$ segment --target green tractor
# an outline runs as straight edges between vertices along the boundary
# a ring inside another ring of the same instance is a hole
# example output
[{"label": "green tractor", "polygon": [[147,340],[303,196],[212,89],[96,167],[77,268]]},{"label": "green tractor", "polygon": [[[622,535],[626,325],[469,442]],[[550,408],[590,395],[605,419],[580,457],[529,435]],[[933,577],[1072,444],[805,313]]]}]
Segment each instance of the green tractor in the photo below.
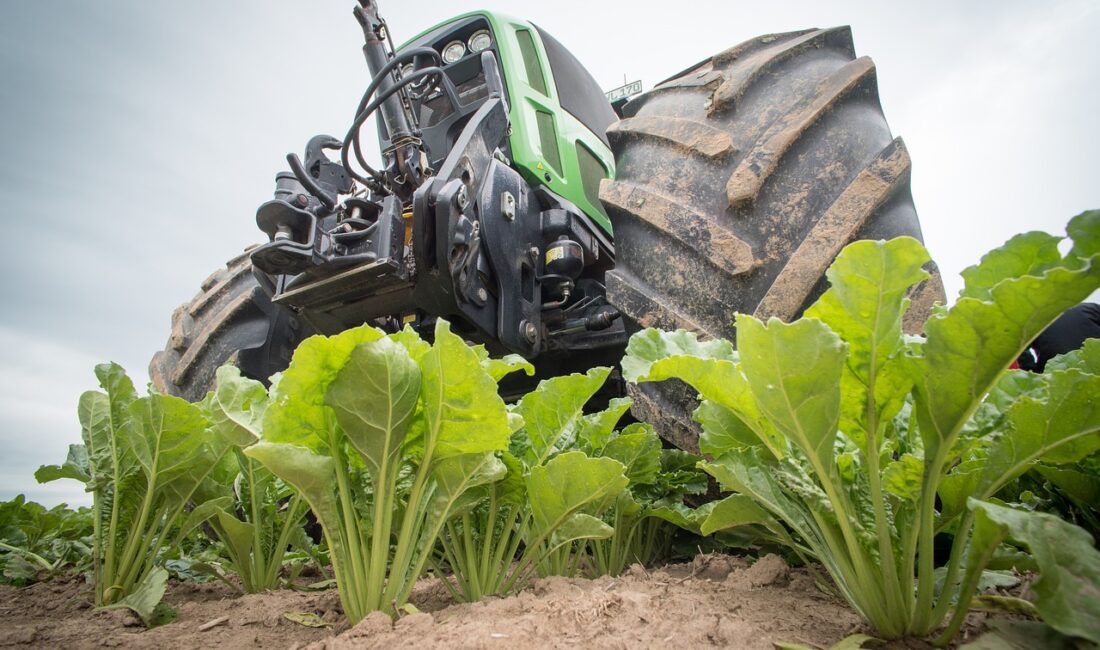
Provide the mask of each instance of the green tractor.
[{"label": "green tractor", "polygon": [[[269,238],[209,277],[196,298],[174,312],[169,345],[150,362],[150,377],[158,390],[196,400],[206,394],[218,366],[231,359],[248,375],[262,380],[286,367],[296,343],[312,333],[332,334],[367,322],[391,332],[408,325],[429,338],[435,318],[447,318],[462,336],[496,353],[515,352],[534,361],[540,377],[618,363],[630,333],[640,327],[685,328],[712,337],[732,337],[733,312],[793,319],[825,289],[824,271],[842,247],[856,238],[922,237],[909,186],[910,160],[902,140],[892,137],[879,105],[874,64],[867,57],[856,58],[849,28],[816,29],[757,37],[699,63],[636,97],[613,105],[581,63],[555,39],[532,23],[485,11],[460,15],[394,47],[374,0],[359,0],[353,11],[363,30],[370,81],[345,137],[315,136],[276,178],[275,197],[258,208],[257,225]],[[667,383],[630,388],[636,415],[653,423],[671,443],[695,447],[691,392]],[[917,331],[943,287],[936,274],[913,292],[908,329]],[[362,130],[371,115],[376,115],[382,163],[376,170],[363,156]],[[519,382],[501,388],[512,397],[531,388]]]}]

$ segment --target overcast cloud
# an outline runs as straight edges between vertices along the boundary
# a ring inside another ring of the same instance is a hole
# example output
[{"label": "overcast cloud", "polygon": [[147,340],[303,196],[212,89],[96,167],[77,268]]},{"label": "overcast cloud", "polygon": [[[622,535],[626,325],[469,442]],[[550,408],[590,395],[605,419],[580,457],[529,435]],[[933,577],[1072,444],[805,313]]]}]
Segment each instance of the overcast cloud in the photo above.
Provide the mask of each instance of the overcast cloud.
[{"label": "overcast cloud", "polygon": [[[75,407],[81,391],[95,387],[93,364],[112,359],[124,365],[139,386],[145,385],[147,360],[167,340],[170,311],[193,295],[201,279],[260,236],[254,225],[254,209],[271,195],[274,173],[315,133],[343,134],[367,78],[350,0],[153,3],[136,0],[89,2],[7,2],[0,32],[0,137],[6,149],[0,160],[3,238],[0,338],[0,500],[22,493],[45,504],[89,502],[76,482],[36,485],[31,474],[40,464],[62,462],[67,445],[80,441]],[[1099,205],[1100,65],[1096,51],[1100,6],[1094,2],[910,2],[747,2],[612,3],[566,0],[550,3],[380,1],[397,40],[463,11],[487,7],[533,20],[571,49],[606,89],[640,77],[646,87],[731,45],[763,33],[851,24],[858,54],[875,58],[883,107],[895,135],[903,135],[914,161],[913,190],[927,245],[943,271],[949,297],[959,290],[958,272],[1017,231],[1040,229],[1061,234],[1069,217]]]}]

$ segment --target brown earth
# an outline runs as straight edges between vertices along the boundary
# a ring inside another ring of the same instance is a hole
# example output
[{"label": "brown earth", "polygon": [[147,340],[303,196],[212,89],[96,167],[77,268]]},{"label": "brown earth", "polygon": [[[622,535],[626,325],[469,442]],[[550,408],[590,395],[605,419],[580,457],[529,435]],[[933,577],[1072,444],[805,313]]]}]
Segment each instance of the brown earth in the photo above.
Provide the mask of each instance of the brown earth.
[{"label": "brown earth", "polygon": [[[239,595],[222,583],[171,583],[165,600],[179,613],[177,621],[146,631],[128,610],[95,611],[91,587],[75,576],[22,588],[0,587],[0,647],[85,648],[291,648],[321,650],[406,647],[455,649],[460,648],[689,648],[720,647],[771,650],[775,641],[797,642],[823,648],[862,628],[859,618],[839,600],[820,591],[805,570],[790,570],[777,556],[766,556],[751,566],[742,559],[718,555],[700,555],[693,562],[647,571],[636,565],[624,577],[592,579],[543,578],[518,596],[454,605],[437,579],[424,579],[418,584],[411,601],[422,611],[393,621],[377,612],[349,630],[335,591],[307,592],[284,590],[257,595]],[[313,621],[325,627],[311,627],[290,620],[303,613],[317,616]]]}]

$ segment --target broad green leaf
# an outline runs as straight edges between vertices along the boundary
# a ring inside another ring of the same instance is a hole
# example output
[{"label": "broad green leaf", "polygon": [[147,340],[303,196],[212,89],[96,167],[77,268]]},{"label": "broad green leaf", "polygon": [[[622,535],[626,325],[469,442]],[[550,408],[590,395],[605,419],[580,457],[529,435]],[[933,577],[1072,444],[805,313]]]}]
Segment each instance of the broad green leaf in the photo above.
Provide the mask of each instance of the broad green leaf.
[{"label": "broad green leaf", "polygon": [[104,392],[88,391],[81,396],[78,409],[84,443],[88,453],[91,481],[87,486],[90,491],[122,482],[127,475],[136,470],[136,459],[131,455],[125,453],[120,443],[119,432],[125,427],[130,414],[129,407],[137,398],[132,383],[119,365],[111,363],[98,365],[94,371]]},{"label": "broad green leaf", "polygon": [[353,350],[347,362],[330,384],[324,402],[331,408],[349,442],[359,453],[371,471],[376,485],[386,485],[397,471],[404,439],[417,405],[421,378],[419,369],[404,347],[385,337],[359,345]]},{"label": "broad green leaf", "polygon": [[219,511],[232,506],[232,498],[228,496],[224,496],[206,501],[198,505],[190,512],[187,515],[176,534],[176,539],[181,539],[185,537],[192,531],[197,528],[210,518],[216,515]]},{"label": "broad green leaf", "polygon": [[[811,517],[801,505],[784,490],[779,483],[775,466],[762,462],[759,452],[732,452],[716,459],[712,462],[700,462],[699,467],[715,478],[724,490],[732,491],[752,497],[758,505],[789,525],[800,536],[811,542],[814,537],[812,532],[816,527]],[[821,558],[824,563],[828,558]]]},{"label": "broad green leaf", "polygon": [[1100,404],[1096,398],[1100,393],[1100,375],[1086,374],[1073,369],[1049,374],[1046,400],[1025,397],[1017,401],[1009,411],[1008,418],[1011,424],[1015,449],[1010,452],[1002,452],[1003,446],[989,450],[989,463],[994,464],[1003,458],[1002,453],[1010,453],[1016,460],[1027,456],[1039,458],[1048,463],[1065,463],[1077,461],[1100,449]]},{"label": "broad green leaf", "polygon": [[696,335],[685,330],[670,332],[649,328],[637,333],[630,338],[624,359],[621,365],[624,379],[630,382],[638,382],[650,374],[650,366],[656,361],[675,356],[687,356],[708,359],[735,361],[736,356],[731,343],[721,339],[712,341],[700,342]]},{"label": "broad green leaf", "polygon": [[643,506],[634,497],[631,490],[627,489],[620,492],[613,507],[614,515],[626,521],[632,521],[632,518],[636,517],[643,512]]},{"label": "broad green leaf", "polygon": [[700,452],[716,457],[731,451],[745,448],[762,446],[761,438],[730,409],[706,398],[693,413],[693,419],[703,427],[699,439]]},{"label": "broad green leaf", "polygon": [[54,465],[40,466],[34,475],[39,484],[64,478],[73,479],[87,484],[91,479],[88,454],[85,445],[70,445],[66,460],[61,466]]},{"label": "broad green leaf", "polygon": [[1039,465],[1034,468],[1049,482],[1066,493],[1067,495],[1083,504],[1089,504],[1095,507],[1100,503],[1100,475],[1086,472],[1073,468],[1065,468]]},{"label": "broad green leaf", "polygon": [[686,470],[694,472],[698,462],[702,460],[701,456],[680,449],[674,448],[667,449],[663,448],[661,452],[661,471],[664,473],[672,473]]},{"label": "broad green leaf", "polygon": [[284,443],[275,443],[262,440],[244,450],[245,455],[260,462],[274,474],[287,483],[294,486],[307,502],[321,524],[328,530],[335,531],[339,521],[335,496],[333,492],[336,482],[335,463],[331,457],[321,455],[305,447]]},{"label": "broad green leaf", "polygon": [[[1003,279],[989,290],[989,300],[963,296],[948,312],[931,317],[924,327],[928,337],[923,347],[924,357],[914,359],[918,417],[921,423],[921,433],[927,454],[943,456],[948,451],[940,446],[950,445],[969,416],[1003,371],[1042,330],[1066,309],[1080,302],[1100,285],[1100,268],[1090,260],[1080,261],[1074,269],[1064,265],[1050,268],[1041,275],[1028,275]],[[1022,245],[1019,240],[1013,240],[1000,250],[1002,254],[1009,254]]]},{"label": "broad green leaf", "polygon": [[125,446],[137,459],[148,481],[155,482],[158,487],[180,481],[183,492],[203,479],[215,460],[206,445],[211,439],[208,430],[209,423],[199,407],[174,396],[154,394],[134,401],[130,407],[130,416],[125,427],[119,432]]},{"label": "broad green leaf", "polygon": [[551,548],[558,548],[574,541],[606,539],[614,535],[614,529],[599,518],[583,513],[576,513],[566,519],[560,526],[556,527],[550,537],[549,544]]},{"label": "broad green leaf", "polygon": [[534,366],[528,361],[521,356],[516,354],[510,354],[500,358],[488,358],[482,359],[481,364],[488,374],[492,377],[494,381],[499,381],[508,375],[522,370],[527,376],[534,376],[535,372]]},{"label": "broad green leaf", "polygon": [[406,323],[403,329],[395,333],[387,335],[387,338],[405,348],[409,355],[415,362],[419,363],[427,352],[431,349],[431,345],[425,341]]},{"label": "broad green leaf", "polygon": [[951,469],[950,473],[943,477],[938,488],[938,493],[943,505],[942,511],[944,516],[950,519],[964,511],[968,498],[975,494],[981,483],[984,465],[981,460],[974,460],[961,463]]},{"label": "broad green leaf", "polygon": [[719,502],[713,501],[693,509],[681,503],[670,503],[648,509],[647,513],[651,516],[659,518],[698,535],[702,535],[701,530],[702,523],[707,519],[715,506]]},{"label": "broad green leaf", "polygon": [[766,325],[751,316],[738,315],[736,323],[742,366],[751,391],[762,411],[783,435],[794,443],[822,469],[835,467],[832,459],[840,406],[840,378],[845,362],[846,346],[825,324],[817,320],[805,319],[788,324],[774,318]]},{"label": "broad green leaf", "polygon": [[[1100,339],[1088,339],[1083,343],[1082,347],[1062,355],[1057,356],[1049,361],[1045,367],[1045,372],[1050,373],[1055,371],[1076,368],[1089,374],[1100,375]],[[1034,378],[1034,373],[1023,373]]]},{"label": "broad green leaf", "polygon": [[507,474],[494,486],[498,489],[498,495],[504,502],[513,506],[524,507],[527,501],[526,485],[524,475],[524,466],[520,460],[508,452],[503,452],[500,457],[507,470]]},{"label": "broad green leaf", "polygon": [[700,526],[700,533],[706,537],[717,531],[751,524],[776,525],[775,520],[769,513],[755,503],[754,498],[739,494],[733,494],[715,503],[709,514]]},{"label": "broad green leaf", "polygon": [[255,537],[255,528],[253,524],[241,521],[234,516],[222,510],[217,510],[216,519],[221,528],[226,533],[222,541],[232,548],[237,559],[246,563],[251,552],[262,552],[262,549],[252,549]]},{"label": "broad green leaf", "polygon": [[[849,345],[848,368],[868,390],[886,362],[902,345],[901,322],[907,303],[905,296],[908,289],[929,276],[921,267],[931,260],[926,250],[917,240],[906,236],[886,241],[861,240],[846,246],[829,268],[826,274],[832,286],[807,310],[805,317],[821,319]],[[883,403],[895,397],[875,391],[875,401]],[[903,388],[901,394],[909,392]]]},{"label": "broad green leaf", "polygon": [[[624,376],[633,381],[659,381],[676,378],[692,386],[704,401],[709,401],[727,409],[738,417],[756,437],[779,459],[786,455],[786,444],[768,419],[764,417],[749,388],[748,383],[737,364],[737,355],[726,341],[699,342],[695,334],[680,330],[671,333],[654,330],[643,330],[632,337],[623,362]],[[736,439],[747,437],[747,432],[740,429],[736,423],[723,419],[713,421],[719,427],[707,443],[710,453],[721,453],[726,445],[735,442],[727,439],[732,436]],[[702,415],[722,418],[722,414],[704,410]],[[634,369],[630,377],[626,375],[627,360]]]},{"label": "broad green leaf", "polygon": [[1100,210],[1091,210],[1082,213],[1071,219],[1067,227],[1067,233],[1074,243],[1068,257],[1075,258],[1079,262],[1084,262],[1100,253]]},{"label": "broad green leaf", "polygon": [[473,507],[484,495],[470,489],[502,480],[508,472],[507,466],[491,452],[484,452],[479,454],[467,454],[449,457],[434,465],[433,472],[437,485],[430,508],[431,515],[441,526],[445,519]]},{"label": "broad green leaf", "polygon": [[135,612],[147,627],[152,626],[154,621],[157,607],[161,602],[165,593],[168,576],[167,571],[161,567],[156,567],[147,573],[143,581],[129,594],[114,604],[103,608],[107,609],[128,608]]},{"label": "broad green leaf", "polygon": [[996,547],[1007,537],[1026,546],[1038,564],[1040,577],[1032,586],[1036,606],[1045,622],[1064,634],[1081,637],[1100,644],[1100,563],[1100,552],[1095,547],[1093,538],[1082,529],[1049,514],[1026,512],[971,499],[968,503],[975,513],[975,524],[962,594],[973,592],[966,586],[976,584],[975,572],[980,572]]},{"label": "broad green leaf", "polygon": [[138,398],[132,382],[122,367],[115,363],[96,365],[95,372],[101,386],[110,399],[110,417],[112,425],[116,429],[121,427],[123,422],[128,418],[128,409],[131,402]]},{"label": "broad green leaf", "polygon": [[1096,398],[1100,393],[1100,376],[1085,374],[1073,368],[1044,375],[1046,399],[1027,396],[1018,399],[1006,415],[1010,425],[1004,433],[993,440],[981,459],[963,463],[946,478],[939,489],[944,502],[944,517],[950,517],[961,512],[968,495],[983,500],[993,496],[1000,488],[1023,474],[1040,460],[1053,464],[1074,462],[1100,449],[1100,404]]},{"label": "broad green leaf", "polygon": [[231,446],[244,447],[254,443],[261,436],[263,419],[267,408],[268,394],[262,383],[242,376],[239,369],[231,365],[225,365],[217,369],[216,378],[216,385],[210,405],[209,414],[214,431]]},{"label": "broad green leaf", "polygon": [[1034,231],[1013,236],[1003,247],[994,250],[983,256],[979,264],[966,268],[962,272],[965,284],[960,296],[987,300],[992,297],[991,289],[1005,278],[1040,274],[1061,262],[1061,255],[1058,250],[1058,244],[1062,239],[1044,232]]},{"label": "broad green leaf", "polygon": [[920,499],[923,487],[922,478],[924,465],[923,460],[912,454],[903,454],[898,460],[888,463],[883,470],[882,484],[885,491],[904,500],[916,503]]},{"label": "broad green leaf", "polygon": [[630,485],[649,484],[655,481],[660,470],[661,456],[661,442],[654,429],[649,425],[637,423],[627,428],[624,432],[610,440],[598,456],[616,459],[623,464]]},{"label": "broad green leaf", "polygon": [[597,516],[614,502],[618,495],[628,484],[623,465],[618,461],[608,458],[590,458],[577,450],[560,454],[543,465],[532,467],[526,481],[532,515],[532,533],[535,539],[548,539],[551,534],[576,514],[581,513]]},{"label": "broad green leaf", "polygon": [[575,374],[543,380],[533,392],[523,397],[519,404],[518,411],[524,418],[526,436],[530,443],[530,451],[526,460],[530,466],[544,464],[553,454],[572,447],[583,425],[583,407],[604,383],[610,371],[606,366],[590,369],[586,375]]},{"label": "broad green leaf", "polygon": [[358,345],[383,338],[383,332],[365,325],[330,337],[314,336],[306,339],[296,348],[291,364],[271,389],[271,399],[264,418],[264,439],[268,441],[295,444],[307,447],[316,452],[327,453],[331,423],[324,400],[328,387],[347,362],[352,352]]},{"label": "broad green leaf", "polygon": [[449,456],[507,449],[510,433],[507,412],[493,379],[481,366],[477,354],[456,335],[451,332],[446,321],[438,320],[435,332],[435,342],[431,350],[424,355],[421,364],[421,389],[429,443],[434,449],[434,458],[441,459]]},{"label": "broad green leaf", "polygon": [[577,440],[587,452],[599,452],[606,445],[619,421],[632,405],[632,399],[627,397],[611,398],[607,408],[597,413],[583,415],[577,435]]}]

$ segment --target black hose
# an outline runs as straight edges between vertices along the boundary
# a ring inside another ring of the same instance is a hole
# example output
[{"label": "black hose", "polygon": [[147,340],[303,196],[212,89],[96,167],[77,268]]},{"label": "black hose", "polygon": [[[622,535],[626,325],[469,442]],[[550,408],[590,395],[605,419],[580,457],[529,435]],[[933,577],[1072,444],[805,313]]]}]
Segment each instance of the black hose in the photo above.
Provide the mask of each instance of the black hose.
[{"label": "black hose", "polygon": [[330,211],[335,210],[336,204],[336,197],[331,194],[320,186],[310,174],[305,169],[298,155],[294,153],[289,153],[286,157],[292,171],[299,182],[312,194],[319,199],[323,206]]},{"label": "black hose", "polygon": [[442,59],[439,53],[431,47],[418,47],[398,53],[395,57],[385,64],[374,77],[364,92],[360,102],[356,110],[356,115],[362,112],[370,97],[377,89],[385,75],[390,73],[399,66],[412,58],[419,56],[427,56],[433,59],[441,65]]},{"label": "black hose", "polygon": [[[365,119],[360,121],[359,117],[363,112],[373,94],[386,76],[390,74],[402,64],[419,56],[426,56],[442,63],[441,55],[431,47],[418,47],[398,53],[390,61],[386,63],[372,79],[363,94],[355,112],[356,120],[360,126]],[[370,186],[375,182],[383,180],[383,176],[365,161],[357,138],[353,138],[357,126],[351,130],[345,139],[341,154],[341,162],[344,167],[353,178]],[[349,141],[354,142],[354,151],[357,161],[371,178],[364,177],[354,171],[350,164],[350,156],[348,150]],[[405,85],[404,80],[395,87],[401,87]]]},{"label": "black hose", "polygon": [[[375,180],[381,180],[382,176],[365,161],[357,137],[358,130],[370,115],[385,101],[415,80],[431,76],[437,76],[441,82],[444,76],[442,68],[435,66],[417,70],[381,93],[358,114],[344,140],[341,155],[341,162],[351,175],[362,182],[369,182],[365,178],[358,175],[350,166],[349,148],[353,150],[357,160]],[[372,93],[376,89],[376,85],[373,81],[369,89]]]}]

